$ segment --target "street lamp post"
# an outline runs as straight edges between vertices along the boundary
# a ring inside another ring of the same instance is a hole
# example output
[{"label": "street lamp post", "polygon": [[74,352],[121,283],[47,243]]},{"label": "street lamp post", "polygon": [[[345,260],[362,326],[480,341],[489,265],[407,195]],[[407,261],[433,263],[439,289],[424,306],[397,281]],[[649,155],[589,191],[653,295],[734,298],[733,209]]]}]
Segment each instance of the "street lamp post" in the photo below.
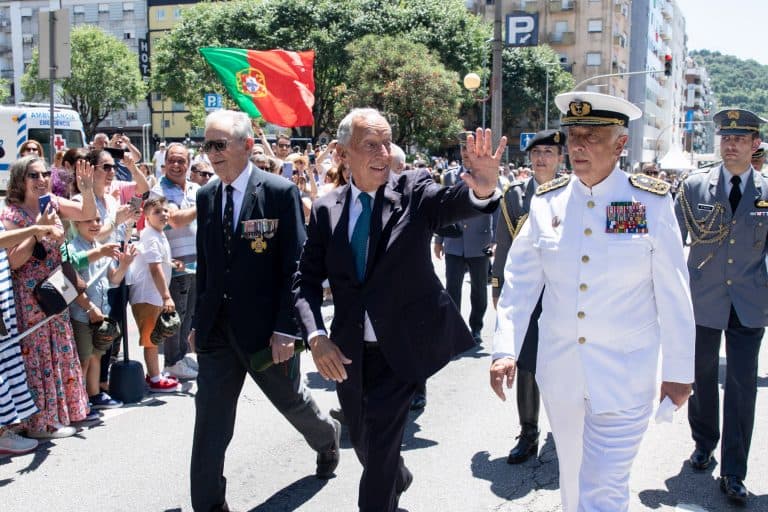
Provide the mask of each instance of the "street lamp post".
[{"label": "street lamp post", "polygon": [[483,91],[483,96],[478,97],[478,93],[477,92],[481,83],[480,77],[475,73],[468,73],[463,80],[464,87],[474,95],[476,101],[482,103],[482,127],[485,131],[486,125],[486,103],[489,98],[486,93],[486,87],[485,78],[484,76],[482,85]]}]

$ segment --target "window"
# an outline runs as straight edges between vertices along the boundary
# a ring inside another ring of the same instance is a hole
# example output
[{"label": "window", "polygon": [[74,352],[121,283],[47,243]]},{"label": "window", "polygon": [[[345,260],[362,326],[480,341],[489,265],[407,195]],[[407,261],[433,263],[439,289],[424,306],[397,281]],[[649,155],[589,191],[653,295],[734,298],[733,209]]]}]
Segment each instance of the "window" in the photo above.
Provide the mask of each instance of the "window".
[{"label": "window", "polygon": [[156,20],[160,21],[165,20],[166,16],[166,13],[164,8],[159,8],[161,9],[157,9],[156,14]]},{"label": "window", "polygon": [[588,32],[591,33],[602,32],[602,19],[592,19],[588,20]]},{"label": "window", "polygon": [[134,2],[124,2],[123,5],[123,11],[128,12],[134,11]]},{"label": "window", "polygon": [[174,102],[176,101],[172,102],[172,111],[176,112],[185,111],[186,111],[186,107],[184,103],[182,102]]},{"label": "window", "polygon": [[84,14],[85,12],[85,7],[82,5],[77,5],[73,6],[73,13],[76,14]]},{"label": "window", "polygon": [[33,36],[31,33],[27,33],[22,35],[22,42],[25,44],[32,44],[33,42]]},{"label": "window", "polygon": [[152,95],[152,100],[155,101],[159,102],[163,100],[162,95],[161,93],[157,92],[153,92]]},{"label": "window", "polygon": [[20,13],[22,18],[26,17],[31,18],[32,16],[32,8],[26,7],[24,7],[20,9]]},{"label": "window", "polygon": [[163,121],[163,126],[166,128],[170,128],[170,120],[166,119],[164,120]]},{"label": "window", "polygon": [[98,12],[101,13],[108,13],[109,11],[109,4],[103,3],[102,3],[98,5]]},{"label": "window", "polygon": [[173,12],[174,19],[179,19],[181,18],[182,10],[181,8],[177,7],[175,8],[174,9],[174,14]]},{"label": "window", "polygon": [[138,116],[137,112],[133,111],[129,111],[127,112],[126,113],[126,120],[129,121],[136,121],[138,120]]},{"label": "window", "polygon": [[133,31],[124,31],[124,39],[126,40],[135,39],[135,35],[134,35]]},{"label": "window", "polygon": [[557,21],[554,26],[554,30],[556,34],[561,34],[568,31],[568,22],[566,21]]},{"label": "window", "polygon": [[601,66],[601,54],[598,52],[588,52],[586,55],[586,66]]}]

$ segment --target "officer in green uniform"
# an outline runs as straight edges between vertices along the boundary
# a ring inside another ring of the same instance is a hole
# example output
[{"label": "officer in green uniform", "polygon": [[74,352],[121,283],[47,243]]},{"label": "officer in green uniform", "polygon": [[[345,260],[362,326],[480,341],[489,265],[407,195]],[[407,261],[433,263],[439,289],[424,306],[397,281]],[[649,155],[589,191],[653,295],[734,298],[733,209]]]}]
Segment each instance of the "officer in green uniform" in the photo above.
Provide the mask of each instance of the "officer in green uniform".
[{"label": "officer in green uniform", "polygon": [[[537,133],[526,148],[535,175],[522,181],[514,181],[505,187],[501,203],[501,212],[496,230],[496,251],[492,269],[492,297],[495,308],[504,282],[504,267],[508,252],[517,231],[522,225],[528,213],[531,200],[538,186],[555,178],[557,170],[562,165],[565,134],[558,130],[545,130]],[[518,363],[517,388],[517,402],[519,419],[521,430],[516,446],[511,450],[507,460],[508,464],[519,464],[538,453],[540,395],[535,379],[535,370],[538,341],[538,319],[541,313],[541,299],[533,312]]]}]

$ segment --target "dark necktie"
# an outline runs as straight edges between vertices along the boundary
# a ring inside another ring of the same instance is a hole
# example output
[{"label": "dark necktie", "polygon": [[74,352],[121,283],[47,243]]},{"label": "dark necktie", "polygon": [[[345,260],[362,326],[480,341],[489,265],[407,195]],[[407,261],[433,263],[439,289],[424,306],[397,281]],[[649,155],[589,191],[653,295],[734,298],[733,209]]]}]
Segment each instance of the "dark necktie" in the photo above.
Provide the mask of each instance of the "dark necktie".
[{"label": "dark necktie", "polygon": [[226,194],[226,201],[224,211],[222,224],[223,228],[223,235],[225,256],[229,259],[231,255],[232,245],[233,229],[232,229],[234,218],[234,207],[233,194],[234,188],[231,184],[225,186]]},{"label": "dark necktie", "polygon": [[355,224],[350,242],[354,256],[357,275],[359,280],[362,282],[365,276],[367,245],[370,231],[371,211],[371,197],[366,192],[361,192],[358,197],[362,205],[362,210]]},{"label": "dark necktie", "polygon": [[729,200],[733,214],[735,214],[739,203],[741,199],[742,195],[740,187],[741,180],[740,176],[733,176],[730,181],[732,186],[729,196]]}]

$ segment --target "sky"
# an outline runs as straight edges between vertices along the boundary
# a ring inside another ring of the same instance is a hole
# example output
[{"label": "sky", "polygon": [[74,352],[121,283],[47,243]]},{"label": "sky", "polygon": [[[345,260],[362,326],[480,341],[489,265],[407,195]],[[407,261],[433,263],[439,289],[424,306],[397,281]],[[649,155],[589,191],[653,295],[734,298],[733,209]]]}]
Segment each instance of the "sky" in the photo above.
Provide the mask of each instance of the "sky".
[{"label": "sky", "polygon": [[768,55],[765,44],[766,21],[768,21],[768,0],[697,0],[676,0],[686,20],[686,30],[688,37],[688,50],[705,49],[711,50],[745,59],[753,59],[762,64],[768,65]]}]

